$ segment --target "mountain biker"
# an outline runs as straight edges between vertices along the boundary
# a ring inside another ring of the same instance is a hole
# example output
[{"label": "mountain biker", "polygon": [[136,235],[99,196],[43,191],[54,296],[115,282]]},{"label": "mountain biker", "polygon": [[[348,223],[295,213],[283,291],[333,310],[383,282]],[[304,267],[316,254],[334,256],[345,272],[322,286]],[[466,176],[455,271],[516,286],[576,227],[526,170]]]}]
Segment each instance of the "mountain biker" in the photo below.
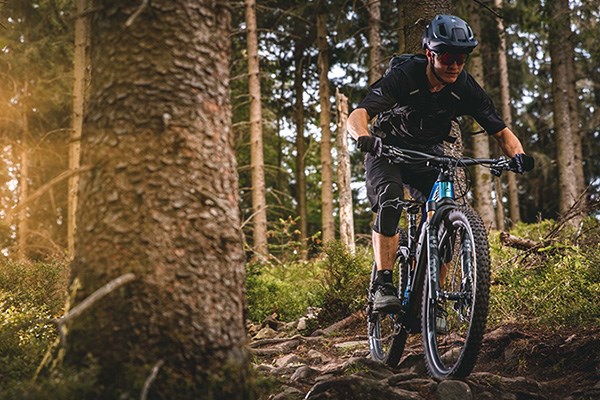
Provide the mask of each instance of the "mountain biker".
[{"label": "mountain biker", "polygon": [[[401,61],[370,87],[367,95],[351,113],[347,121],[348,131],[357,142],[357,147],[365,154],[366,183],[367,193],[372,209],[376,214],[372,236],[377,272],[374,287],[374,311],[397,311],[401,306],[392,278],[392,271],[398,245],[397,228],[402,209],[400,202],[403,198],[403,184],[407,184],[425,197],[429,194],[438,174],[435,169],[422,165],[394,164],[381,157],[382,144],[427,152],[431,154],[443,154],[442,141],[450,141],[451,121],[458,116],[470,114],[490,134],[496,139],[504,154],[514,159],[517,172],[522,173],[534,168],[534,159],[525,154],[521,142],[502,120],[489,97],[469,73],[463,70],[466,58],[478,44],[469,25],[463,19],[450,15],[437,15],[426,28],[422,40],[425,55],[403,56]],[[369,121],[377,116],[376,120],[369,131]]]}]

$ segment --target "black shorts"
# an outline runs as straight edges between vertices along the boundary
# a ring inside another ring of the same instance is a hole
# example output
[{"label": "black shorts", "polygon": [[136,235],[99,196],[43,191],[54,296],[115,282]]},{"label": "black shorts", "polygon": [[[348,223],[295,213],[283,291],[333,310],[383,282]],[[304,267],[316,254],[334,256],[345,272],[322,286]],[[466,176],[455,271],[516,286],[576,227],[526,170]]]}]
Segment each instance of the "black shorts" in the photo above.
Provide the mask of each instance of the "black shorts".
[{"label": "black shorts", "polygon": [[416,200],[424,201],[428,198],[432,188],[438,176],[439,172],[433,168],[425,165],[401,164],[391,163],[387,158],[381,157],[375,157],[367,154],[365,160],[367,195],[373,212],[378,212],[378,201],[379,193],[388,183],[397,183],[401,188],[405,184],[411,188],[411,194]]}]

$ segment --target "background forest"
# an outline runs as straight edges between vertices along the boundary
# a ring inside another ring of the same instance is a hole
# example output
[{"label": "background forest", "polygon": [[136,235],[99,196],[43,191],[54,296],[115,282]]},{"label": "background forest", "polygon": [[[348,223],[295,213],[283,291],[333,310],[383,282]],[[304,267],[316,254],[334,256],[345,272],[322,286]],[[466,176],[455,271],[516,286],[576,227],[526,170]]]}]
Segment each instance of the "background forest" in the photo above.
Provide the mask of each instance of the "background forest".
[{"label": "background forest", "polygon": [[[264,179],[253,183],[250,97],[248,78],[248,45],[244,5],[233,5],[231,81],[234,138],[240,179],[240,204],[249,255],[256,240],[252,235],[258,215],[266,213],[266,229],[259,234],[268,236],[269,252],[274,255],[289,254],[290,244],[307,242],[313,255],[318,253],[323,237],[340,234],[324,232],[323,226],[333,226],[339,233],[338,185],[336,176],[337,156],[335,141],[339,119],[335,95],[336,91],[348,98],[350,112],[366,92],[369,80],[381,75],[392,55],[420,50],[405,47],[405,3],[400,1],[381,2],[380,18],[374,20],[362,2],[289,2],[263,1],[256,4],[257,42],[262,113],[260,131],[262,136]],[[596,1],[571,1],[568,12],[569,32],[562,42],[552,44],[551,32],[558,32],[557,17],[551,15],[550,7],[535,1],[506,2],[501,11],[492,3],[457,2],[455,12],[479,28],[481,67],[476,66],[479,57],[472,56],[467,68],[478,77],[500,110],[507,104],[513,128],[536,161],[535,171],[517,179],[514,188],[505,179],[489,194],[498,215],[490,225],[502,228],[517,223],[557,217],[569,207],[560,203],[566,189],[557,177],[566,175],[573,181],[579,167],[584,179],[575,188],[577,195],[587,188],[587,199],[594,199],[600,189],[598,156],[600,133],[599,101],[600,49],[596,39],[599,29]],[[43,1],[35,2],[12,2],[3,6],[1,98],[2,161],[4,166],[1,177],[2,251],[5,256],[33,259],[46,259],[62,255],[67,247],[69,145],[72,141],[73,101],[74,4],[69,1]],[[363,188],[362,156],[350,142],[352,198],[355,230],[359,241],[369,236],[371,215]],[[563,47],[556,59],[571,67],[561,101],[569,100],[569,137],[561,141],[555,113],[556,101],[553,89],[551,49]],[[484,134],[464,117],[461,122],[465,156],[474,154],[473,142]],[[501,46],[497,20],[500,15],[505,28],[507,77],[502,78],[498,50]],[[319,60],[327,58],[327,102],[322,103]],[[331,153],[321,155],[323,122],[326,114],[328,125]],[[370,30],[379,32],[376,63],[371,58]],[[262,209],[252,203],[252,187],[265,194]],[[318,43],[316,15],[322,16],[325,41]],[[575,153],[559,148],[558,143],[578,143]],[[504,99],[500,92],[506,80],[510,96]],[[323,219],[323,197],[331,204]],[[572,160],[561,160],[561,153],[572,154]],[[327,169],[331,171],[323,188],[323,174]],[[493,155],[498,151],[493,140],[490,144]],[[559,173],[562,168],[572,168],[571,172]],[[321,112],[324,104],[330,112]],[[477,206],[477,198],[469,198]]]},{"label": "background forest", "polygon": [[[227,110],[221,114],[236,161],[223,161],[229,153],[201,144],[214,158],[215,170],[235,168],[237,175],[221,187],[238,191],[232,198],[240,214],[231,234],[219,242],[209,234],[202,236],[222,245],[219,253],[246,269],[247,319],[258,323],[274,313],[285,321],[303,316],[308,306],[330,306],[317,324],[329,324],[362,308],[370,259],[371,212],[365,197],[362,157],[344,131],[345,118],[396,54],[421,52],[418,44],[426,21],[419,16],[442,3],[471,24],[481,44],[465,66],[480,82],[536,162],[536,169],[525,175],[504,174],[500,180],[481,170],[468,172],[464,200],[477,209],[490,230],[497,286],[492,294],[492,321],[498,323],[526,318],[537,324],[595,324],[600,316],[596,301],[600,288],[600,254],[597,249],[600,187],[600,16],[597,0],[402,1],[318,0],[307,1],[249,0],[209,5],[217,15],[197,22],[218,39],[223,15],[231,15],[230,47],[214,54],[228,54],[228,72],[212,66],[199,68],[215,86],[229,77],[228,89],[209,91],[226,97],[231,106],[231,124]],[[80,160],[110,158],[112,151],[125,158],[114,161],[116,171],[140,164],[130,161],[140,154],[112,144],[110,134],[103,140],[88,139],[103,151],[80,152],[88,129],[119,113],[116,105],[129,94],[116,77],[128,67],[109,48],[121,42],[94,42],[100,32],[89,28],[89,15],[119,8],[113,0],[101,7],[81,0],[12,0],[0,4],[0,258],[0,379],[0,398],[42,398],[49,386],[29,384],[30,376],[51,376],[45,355],[52,346],[58,335],[50,321],[62,315],[68,285],[89,260],[118,263],[116,258],[104,258],[99,240],[95,258],[86,254],[97,243],[91,236],[77,244],[77,231],[93,232],[94,212],[121,199],[119,188],[135,193],[136,179],[130,187],[115,179],[94,175],[97,187],[80,186],[79,178],[91,168]],[[147,1],[107,16],[120,16],[119,26],[143,27],[128,44],[142,66],[149,59],[159,67],[163,54],[179,47],[175,38],[156,51],[147,37],[160,41],[163,30],[143,30],[145,18],[155,17]],[[194,86],[160,87],[157,104],[146,103],[132,119],[140,126],[172,130],[173,112],[160,111],[161,100],[203,92]],[[100,357],[86,364],[90,368],[60,375],[63,399],[78,391],[93,399],[107,394],[95,386]],[[468,156],[499,155],[497,147],[473,120],[461,117],[462,153]],[[531,239],[541,251],[524,253],[501,246],[498,232],[511,230],[512,235]],[[98,95],[89,78],[97,73],[116,89],[112,102]],[[131,234],[127,216],[138,215],[134,200],[124,203],[129,210],[116,216],[118,234]],[[123,249],[123,258],[132,259],[142,247],[117,238],[105,248]],[[174,222],[166,218],[159,223],[188,231],[213,228],[210,223],[185,225],[178,214]],[[118,268],[97,267],[97,287],[118,275]],[[174,174],[199,184],[209,179],[182,167]],[[228,251],[241,226],[244,252]],[[105,197],[82,203],[78,195],[106,190]],[[125,373],[143,377],[155,361],[144,359],[142,372],[132,369]],[[179,165],[193,164],[184,145]],[[177,237],[186,249],[191,254],[195,241]],[[204,202],[221,204],[199,187]],[[173,166],[160,156],[147,163]],[[573,274],[569,284],[562,288],[564,274]],[[88,286],[76,299],[80,301],[92,291]],[[226,270],[236,281],[240,271]],[[85,330],[75,330],[76,337],[86,337]],[[78,365],[73,355],[64,365]],[[148,303],[157,304],[164,299],[151,297]],[[185,279],[178,272],[172,282]],[[186,209],[187,201],[173,208]],[[181,258],[178,247],[173,258]]]}]

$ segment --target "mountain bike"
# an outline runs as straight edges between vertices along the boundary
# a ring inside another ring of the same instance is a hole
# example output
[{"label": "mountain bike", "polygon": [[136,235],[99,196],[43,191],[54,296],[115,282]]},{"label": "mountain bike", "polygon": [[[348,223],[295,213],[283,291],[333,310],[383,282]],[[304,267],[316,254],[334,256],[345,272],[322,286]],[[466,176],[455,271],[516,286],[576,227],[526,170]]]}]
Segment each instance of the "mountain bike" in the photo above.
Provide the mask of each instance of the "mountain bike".
[{"label": "mountain bike", "polygon": [[401,230],[395,267],[398,271],[398,295],[402,303],[402,309],[395,313],[381,313],[373,311],[373,288],[377,265],[373,264],[367,304],[368,332],[370,351],[372,358],[393,367],[397,366],[403,353],[408,334],[422,333],[425,360],[429,374],[436,378],[463,378],[471,373],[480,349],[485,328],[489,302],[490,268],[489,244],[485,227],[479,215],[468,206],[460,205],[456,202],[453,178],[458,168],[474,165],[487,166],[496,177],[506,170],[515,170],[514,161],[505,157],[494,159],[458,158],[434,155],[384,145],[383,154],[392,163],[426,164],[438,170],[439,174],[426,202],[410,200],[400,203],[406,211],[408,226],[407,230]]}]

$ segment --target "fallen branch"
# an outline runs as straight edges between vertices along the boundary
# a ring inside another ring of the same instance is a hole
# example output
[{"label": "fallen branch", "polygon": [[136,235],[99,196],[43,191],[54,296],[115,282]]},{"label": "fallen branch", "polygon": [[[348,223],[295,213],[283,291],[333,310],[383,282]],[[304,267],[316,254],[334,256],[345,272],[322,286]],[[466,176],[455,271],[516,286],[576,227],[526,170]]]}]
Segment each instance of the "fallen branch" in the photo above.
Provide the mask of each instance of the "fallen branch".
[{"label": "fallen branch", "polygon": [[526,250],[531,249],[538,248],[542,246],[542,244],[537,242],[530,239],[523,238],[512,235],[509,233],[504,231],[500,233],[500,240],[501,244],[507,246],[519,249],[520,250]]},{"label": "fallen branch", "polygon": [[363,311],[358,311],[343,319],[337,322],[322,330],[323,334],[328,335],[333,333],[338,332],[345,328],[349,326],[353,323],[359,320],[364,320],[366,316]]}]

